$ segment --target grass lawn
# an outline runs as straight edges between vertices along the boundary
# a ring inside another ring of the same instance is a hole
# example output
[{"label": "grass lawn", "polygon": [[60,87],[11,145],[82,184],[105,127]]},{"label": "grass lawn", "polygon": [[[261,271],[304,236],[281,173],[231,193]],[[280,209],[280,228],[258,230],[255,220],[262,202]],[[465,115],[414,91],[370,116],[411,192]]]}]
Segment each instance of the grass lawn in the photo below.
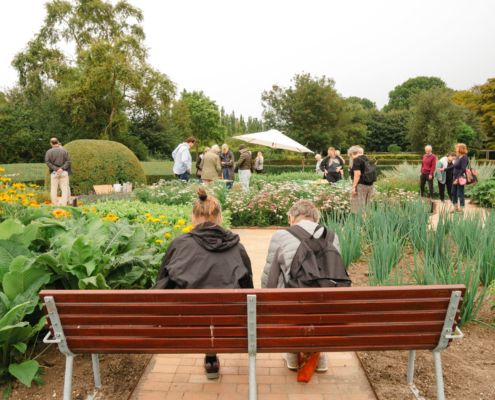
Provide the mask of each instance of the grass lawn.
[{"label": "grass lawn", "polygon": [[[47,168],[44,163],[17,163],[15,164],[0,164],[0,167],[5,168],[4,176],[11,176],[17,181],[23,182],[40,181],[44,180],[45,175]],[[173,175],[172,171],[173,161],[149,161],[147,162],[142,162],[143,167],[146,175]]]}]

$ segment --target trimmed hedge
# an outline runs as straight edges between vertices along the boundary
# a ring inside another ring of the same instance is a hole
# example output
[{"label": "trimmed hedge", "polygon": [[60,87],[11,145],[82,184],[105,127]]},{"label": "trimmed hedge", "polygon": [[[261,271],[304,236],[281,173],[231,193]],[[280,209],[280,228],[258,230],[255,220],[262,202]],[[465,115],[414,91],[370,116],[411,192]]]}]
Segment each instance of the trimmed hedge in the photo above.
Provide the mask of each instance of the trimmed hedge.
[{"label": "trimmed hedge", "polygon": [[[72,174],[70,178],[70,183],[72,194],[78,195],[91,193],[93,190],[93,185],[101,185],[128,182],[132,182],[134,186],[147,183],[144,170],[138,159],[132,151],[121,143],[104,140],[75,140],[63,146],[70,153]],[[49,175],[47,172],[46,182],[49,183]]]}]

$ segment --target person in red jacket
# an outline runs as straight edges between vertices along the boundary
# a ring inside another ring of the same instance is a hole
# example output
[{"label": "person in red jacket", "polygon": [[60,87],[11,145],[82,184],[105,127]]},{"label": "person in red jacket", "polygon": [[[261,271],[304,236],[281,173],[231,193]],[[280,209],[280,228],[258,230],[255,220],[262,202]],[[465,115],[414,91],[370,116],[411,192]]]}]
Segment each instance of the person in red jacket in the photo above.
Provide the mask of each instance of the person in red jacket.
[{"label": "person in red jacket", "polygon": [[436,168],[437,158],[432,151],[432,146],[428,145],[425,148],[425,153],[422,159],[420,179],[420,193],[423,198],[425,195],[425,184],[428,183],[428,197],[431,199],[433,196],[433,179]]}]

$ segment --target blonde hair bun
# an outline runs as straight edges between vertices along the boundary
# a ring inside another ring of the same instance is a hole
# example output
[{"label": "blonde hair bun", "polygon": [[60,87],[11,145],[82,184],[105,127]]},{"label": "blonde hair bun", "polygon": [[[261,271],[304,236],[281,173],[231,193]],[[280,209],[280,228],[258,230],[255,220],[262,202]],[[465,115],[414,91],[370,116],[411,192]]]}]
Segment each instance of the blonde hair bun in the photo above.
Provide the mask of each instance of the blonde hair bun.
[{"label": "blonde hair bun", "polygon": [[208,196],[204,188],[202,187],[198,187],[197,191],[198,197],[200,201],[206,201],[208,197]]}]

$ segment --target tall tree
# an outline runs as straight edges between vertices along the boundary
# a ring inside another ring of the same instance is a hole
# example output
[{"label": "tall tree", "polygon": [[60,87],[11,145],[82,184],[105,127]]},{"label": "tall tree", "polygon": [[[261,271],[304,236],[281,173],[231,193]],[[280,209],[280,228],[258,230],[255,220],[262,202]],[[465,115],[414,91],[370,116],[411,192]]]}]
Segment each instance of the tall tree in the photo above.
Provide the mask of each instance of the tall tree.
[{"label": "tall tree", "polygon": [[215,102],[208,97],[201,91],[188,92],[184,90],[181,94],[181,98],[174,104],[172,115],[177,115],[177,108],[182,109],[181,113],[183,125],[182,128],[184,134],[191,133],[198,138],[200,144],[210,144],[214,142],[221,143],[225,137],[225,129],[220,120],[220,113],[218,107]]},{"label": "tall tree", "polygon": [[[47,14],[43,26],[33,40],[28,43],[27,49],[16,56],[13,63],[19,74],[19,83],[31,99],[35,101],[43,97],[47,88],[54,87],[61,107],[70,118],[71,127],[79,136],[115,139],[127,131],[127,116],[130,110],[151,113],[167,107],[174,96],[175,88],[167,76],[153,69],[147,62],[147,54],[144,41],[145,37],[141,24],[143,17],[141,11],[125,1],[119,1],[114,4],[103,0],[53,0],[46,4]],[[74,48],[75,54],[73,58],[59,49],[66,47]]]},{"label": "tall tree", "polygon": [[293,77],[291,87],[284,88],[274,84],[271,90],[263,92],[262,99],[264,122],[267,128],[276,128],[313,150],[320,151],[331,144],[339,147],[343,142],[343,130],[339,123],[344,114],[345,103],[343,99],[334,88],[334,81],[326,77],[314,77],[309,74],[300,74]]},{"label": "tall tree", "polygon": [[437,77],[433,77],[419,76],[420,77],[411,78],[394,88],[389,94],[389,102],[384,108],[385,111],[406,109],[410,108],[413,97],[420,92],[434,88],[446,88],[445,82],[441,79]]},{"label": "tall tree", "polygon": [[370,113],[367,123],[368,133],[366,143],[366,149],[372,151],[387,151],[389,145],[394,144],[400,146],[402,150],[406,150],[409,146],[408,137],[408,127],[409,111],[405,110],[394,110],[389,112],[381,111],[374,111]]},{"label": "tall tree", "polygon": [[490,78],[484,84],[479,87],[480,91],[479,109],[480,109],[481,120],[487,139],[487,145],[495,149],[495,78]]},{"label": "tall tree", "polygon": [[411,112],[411,117],[409,123],[409,139],[414,150],[420,151],[427,144],[432,145],[435,152],[441,153],[453,150],[453,146],[456,141],[461,126],[463,122],[462,118],[463,116],[461,108],[452,102],[452,91],[442,88],[434,88],[429,90],[420,92],[414,97]]}]

